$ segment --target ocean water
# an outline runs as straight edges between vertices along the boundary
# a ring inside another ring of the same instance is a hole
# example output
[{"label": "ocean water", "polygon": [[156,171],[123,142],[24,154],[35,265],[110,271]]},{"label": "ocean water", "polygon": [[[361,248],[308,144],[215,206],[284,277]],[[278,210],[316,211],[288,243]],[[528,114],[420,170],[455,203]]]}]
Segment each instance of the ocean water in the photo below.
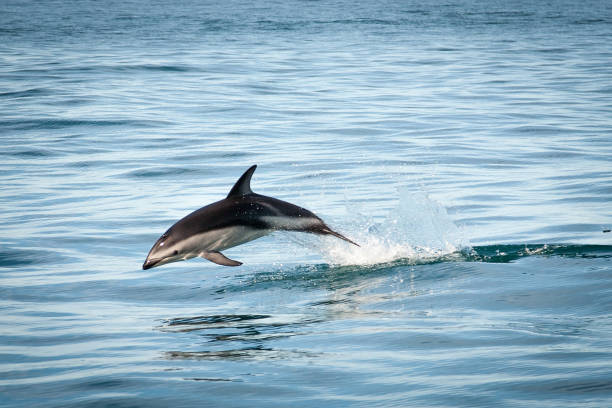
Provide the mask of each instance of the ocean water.
[{"label": "ocean water", "polygon": [[[293,1],[63,1],[3,0],[0,9],[0,406],[13,407],[579,407],[612,407],[612,232],[612,174],[612,6],[606,1]],[[254,163],[253,190],[309,208],[336,229],[361,244],[360,249],[334,239],[295,233],[276,233],[224,252],[245,265],[229,269],[198,258],[143,271],[140,265],[158,236],[185,214],[225,196],[237,178]]]}]

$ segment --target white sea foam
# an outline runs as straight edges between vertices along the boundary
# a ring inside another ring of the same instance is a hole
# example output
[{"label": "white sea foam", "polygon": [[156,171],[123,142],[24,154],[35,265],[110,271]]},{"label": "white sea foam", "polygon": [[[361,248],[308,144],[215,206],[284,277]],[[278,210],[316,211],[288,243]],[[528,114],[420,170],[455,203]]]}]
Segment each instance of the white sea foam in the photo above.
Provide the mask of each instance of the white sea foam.
[{"label": "white sea foam", "polygon": [[337,228],[340,233],[359,243],[358,247],[332,237],[325,237],[315,242],[311,241],[307,243],[323,256],[328,263],[340,265],[370,265],[390,262],[401,259],[406,259],[417,262],[431,260],[469,248],[469,242],[452,220],[444,207],[424,193],[401,191],[399,202],[382,222],[376,222],[372,218],[362,214],[351,214],[351,225],[344,225],[340,222],[331,223],[333,228]]}]

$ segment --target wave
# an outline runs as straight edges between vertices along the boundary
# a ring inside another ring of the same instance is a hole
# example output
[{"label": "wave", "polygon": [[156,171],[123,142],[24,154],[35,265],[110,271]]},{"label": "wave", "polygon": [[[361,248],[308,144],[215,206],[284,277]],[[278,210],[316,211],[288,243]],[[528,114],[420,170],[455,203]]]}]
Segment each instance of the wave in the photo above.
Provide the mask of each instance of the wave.
[{"label": "wave", "polygon": [[75,127],[130,127],[147,128],[154,127],[162,122],[155,120],[136,120],[106,119],[76,119],[54,118],[32,118],[30,119],[17,119],[0,121],[0,125],[13,130],[32,130],[41,129],[45,130],[60,129]]},{"label": "wave", "polygon": [[36,249],[21,249],[13,247],[0,246],[0,268],[16,268],[25,266],[46,264],[60,260],[65,261],[68,259],[61,254],[55,252]]},{"label": "wave", "polygon": [[32,88],[26,90],[18,91],[0,92],[0,98],[13,99],[20,98],[35,97],[39,97],[45,95],[50,95],[51,91],[47,89],[43,88]]},{"label": "wave", "polygon": [[608,245],[588,245],[566,244],[529,244],[527,245],[500,245],[478,246],[473,247],[470,252],[461,253],[461,259],[471,262],[482,262],[505,263],[513,261],[523,257],[536,256],[556,256],[572,258],[612,258],[612,246]]}]

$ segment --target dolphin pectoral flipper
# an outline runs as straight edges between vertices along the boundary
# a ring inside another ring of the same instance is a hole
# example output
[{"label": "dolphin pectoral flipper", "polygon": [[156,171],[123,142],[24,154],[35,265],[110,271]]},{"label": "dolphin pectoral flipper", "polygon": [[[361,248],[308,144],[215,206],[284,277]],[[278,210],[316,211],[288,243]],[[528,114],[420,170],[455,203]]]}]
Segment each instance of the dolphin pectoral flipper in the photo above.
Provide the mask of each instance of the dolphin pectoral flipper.
[{"label": "dolphin pectoral flipper", "polygon": [[200,254],[201,257],[206,259],[217,264],[225,266],[238,266],[242,265],[242,262],[232,260],[228,258],[220,252],[216,251],[205,251]]}]

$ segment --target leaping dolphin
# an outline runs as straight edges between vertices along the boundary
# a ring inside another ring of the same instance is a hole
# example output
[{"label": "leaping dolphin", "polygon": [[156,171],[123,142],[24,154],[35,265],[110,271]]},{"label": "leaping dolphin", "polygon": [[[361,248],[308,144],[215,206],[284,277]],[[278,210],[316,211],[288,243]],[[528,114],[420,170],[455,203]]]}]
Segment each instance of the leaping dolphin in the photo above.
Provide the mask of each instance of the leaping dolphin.
[{"label": "leaping dolphin", "polygon": [[257,166],[253,164],[237,181],[226,198],[196,210],[174,224],[158,239],[149,252],[143,266],[144,270],[169,263],[189,259],[199,256],[221,265],[230,266],[238,266],[243,263],[225,257],[220,251],[254,240],[277,230],[308,232],[323,235],[331,235],[355,245],[359,245],[328,227],[320,218],[308,210],[287,202],[255,193],[251,189],[250,184],[251,178]]}]

